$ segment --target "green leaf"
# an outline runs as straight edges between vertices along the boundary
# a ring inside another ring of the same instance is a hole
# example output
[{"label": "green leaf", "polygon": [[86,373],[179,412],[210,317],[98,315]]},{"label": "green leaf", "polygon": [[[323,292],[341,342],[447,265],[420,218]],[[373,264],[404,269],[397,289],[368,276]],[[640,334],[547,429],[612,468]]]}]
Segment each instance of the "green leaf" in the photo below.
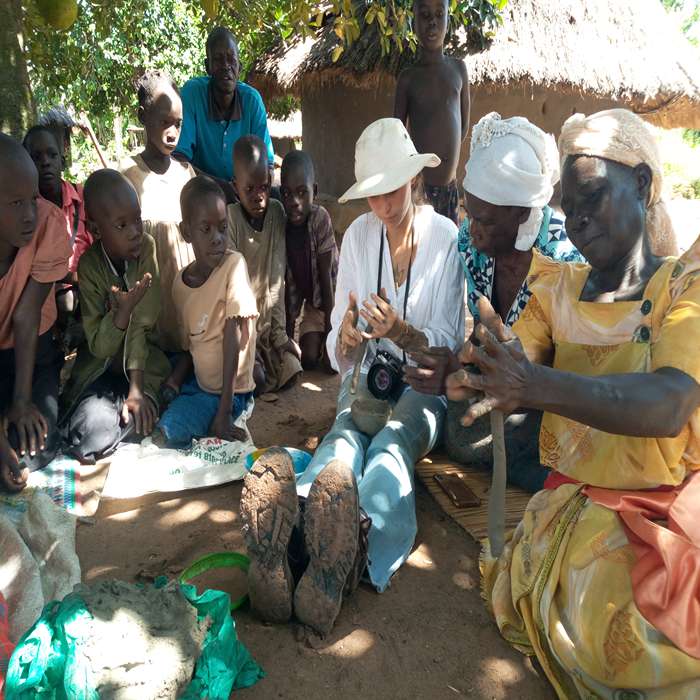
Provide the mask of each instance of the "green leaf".
[{"label": "green leaf", "polygon": [[339,45],[334,48],[331,56],[333,64],[334,63],[336,63],[342,54],[344,50],[344,49],[343,45]]}]

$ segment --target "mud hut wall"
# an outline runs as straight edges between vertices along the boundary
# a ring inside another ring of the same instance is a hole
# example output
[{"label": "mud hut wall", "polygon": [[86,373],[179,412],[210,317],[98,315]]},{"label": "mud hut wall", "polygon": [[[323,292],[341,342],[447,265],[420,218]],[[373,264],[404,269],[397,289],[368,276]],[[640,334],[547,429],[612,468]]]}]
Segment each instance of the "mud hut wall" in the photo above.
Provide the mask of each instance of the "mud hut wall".
[{"label": "mud hut wall", "polygon": [[366,126],[377,119],[393,115],[394,82],[383,81],[372,87],[356,87],[337,81],[321,85],[314,83],[302,86],[302,140],[304,149],[308,150],[314,161],[320,191],[339,197],[354,181],[354,153],[355,143]]},{"label": "mud hut wall", "polygon": [[[523,116],[558,139],[563,124],[569,116],[577,112],[588,114],[613,107],[624,106],[621,102],[584,93],[566,86],[535,86],[526,82],[511,83],[504,87],[499,85],[486,84],[473,87],[471,94],[471,125],[475,124],[485,115],[493,111],[498,112],[502,117]],[[465,165],[468,157],[471,131],[463,144],[458,167],[458,181],[463,179]]]},{"label": "mud hut wall", "polygon": [[[335,80],[322,84],[317,81],[309,82],[302,86],[302,130],[303,148],[309,151],[315,163],[320,192],[339,197],[354,181],[354,146],[363,129],[374,120],[392,115],[395,84],[393,78],[381,78],[370,86],[358,86]],[[504,117],[523,116],[557,137],[564,121],[575,112],[588,113],[621,105],[620,102],[580,92],[565,86],[553,87],[537,86],[525,82],[509,84],[505,86],[490,84],[479,85],[472,88],[471,124],[475,124],[484,115],[495,110]],[[469,146],[470,134],[463,145],[458,172],[458,181],[462,179]]]}]

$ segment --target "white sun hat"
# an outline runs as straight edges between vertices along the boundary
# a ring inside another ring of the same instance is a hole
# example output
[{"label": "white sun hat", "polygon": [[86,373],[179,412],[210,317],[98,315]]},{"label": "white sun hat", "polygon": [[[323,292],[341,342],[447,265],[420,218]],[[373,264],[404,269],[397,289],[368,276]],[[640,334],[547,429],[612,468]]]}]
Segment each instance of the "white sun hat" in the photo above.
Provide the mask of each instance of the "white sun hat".
[{"label": "white sun hat", "polygon": [[368,125],[357,141],[355,152],[355,175],[356,181],[339,199],[340,204],[351,200],[391,193],[407,183],[426,167],[436,167],[442,162],[435,153],[418,153],[403,123],[397,118],[382,118]]}]

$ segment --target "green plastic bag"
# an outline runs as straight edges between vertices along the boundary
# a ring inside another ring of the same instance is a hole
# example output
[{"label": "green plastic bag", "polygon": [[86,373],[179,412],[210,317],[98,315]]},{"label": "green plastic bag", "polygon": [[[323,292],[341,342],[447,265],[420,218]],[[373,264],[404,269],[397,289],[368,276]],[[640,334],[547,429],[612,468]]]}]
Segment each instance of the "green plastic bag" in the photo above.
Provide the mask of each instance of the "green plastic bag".
[{"label": "green plastic bag", "polygon": [[[91,671],[81,650],[82,645],[89,637],[92,618],[80,594],[72,593],[60,602],[55,601],[46,605],[40,618],[20,640],[11,658],[7,674],[5,694],[7,700],[100,700],[93,683]],[[193,679],[182,695],[185,700],[228,700],[232,689],[249,687],[265,676],[264,672],[237,638],[234,621],[230,614],[230,596],[222,591],[206,590],[199,596],[194,586],[181,584],[183,595],[197,610],[198,620],[208,616],[211,623],[195,668]],[[167,578],[161,577],[153,583],[157,589],[167,584]]]}]

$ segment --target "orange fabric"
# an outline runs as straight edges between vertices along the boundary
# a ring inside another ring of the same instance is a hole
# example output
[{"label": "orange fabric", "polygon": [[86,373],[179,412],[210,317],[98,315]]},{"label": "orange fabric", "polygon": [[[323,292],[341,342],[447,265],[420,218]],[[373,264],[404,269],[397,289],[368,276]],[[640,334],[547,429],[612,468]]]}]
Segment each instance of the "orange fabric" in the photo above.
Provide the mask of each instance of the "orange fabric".
[{"label": "orange fabric", "polygon": [[[18,250],[14,260],[8,271],[0,280],[0,350],[14,347],[14,339],[12,329],[12,315],[30,277],[40,283],[53,283],[61,280],[68,274],[69,268],[68,262],[72,252],[66,233],[64,217],[60,209],[40,197],[37,201],[37,224],[34,235],[29,243]],[[38,335],[47,332],[55,322],[57,314],[54,294],[49,293],[42,307]]]},{"label": "orange fabric", "polygon": [[69,241],[73,238],[73,230],[76,222],[75,217],[76,207],[78,211],[77,228],[72,246],[72,253],[69,263],[70,272],[76,272],[81,255],[93,244],[93,237],[86,229],[86,215],[84,206],[82,185],[75,184],[62,180],[62,197],[63,205],[62,210]]},{"label": "orange fabric", "polygon": [[[700,478],[696,472],[682,485],[668,490],[640,491],[619,491],[589,487],[583,491],[593,502],[618,512],[637,559],[631,573],[635,602],[642,615],[677,646],[692,657],[700,659],[700,518],[698,518],[697,505],[700,501]],[[668,521],[666,526],[657,521]]]},{"label": "orange fabric", "polygon": [[[622,491],[586,486],[582,492],[595,503],[619,513],[626,534],[636,556],[636,561],[631,572],[635,603],[646,620],[663,633],[677,646],[692,657],[700,659],[700,520],[697,516],[697,505],[700,501],[700,475],[696,472],[681,485],[673,488],[667,487],[652,490]],[[574,479],[553,471],[545,482],[545,489],[555,489],[562,485],[578,483]],[[666,526],[656,521],[667,521]]]}]

